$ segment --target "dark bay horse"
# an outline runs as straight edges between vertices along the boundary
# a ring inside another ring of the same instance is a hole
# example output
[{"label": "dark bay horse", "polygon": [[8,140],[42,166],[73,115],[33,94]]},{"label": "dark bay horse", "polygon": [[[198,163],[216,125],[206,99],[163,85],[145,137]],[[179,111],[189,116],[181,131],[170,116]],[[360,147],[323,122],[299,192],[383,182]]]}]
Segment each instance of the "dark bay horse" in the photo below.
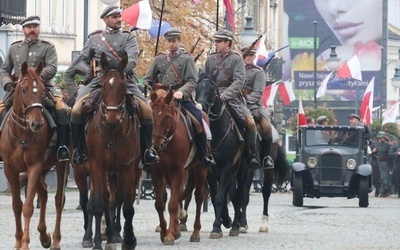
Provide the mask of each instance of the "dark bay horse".
[{"label": "dark bay horse", "polygon": [[[4,165],[4,170],[9,183],[12,196],[12,204],[15,217],[16,232],[15,234],[16,240],[14,249],[29,249],[30,237],[30,232],[29,232],[31,219],[34,209],[33,202],[36,192],[40,200],[40,215],[38,229],[42,246],[46,248],[56,249],[60,249],[61,231],[60,232],[62,210],[64,206],[65,198],[65,187],[67,179],[67,162],[58,162],[56,155],[57,147],[50,147],[53,132],[44,114],[44,94],[45,88],[40,75],[43,69],[43,64],[41,61],[36,68],[30,67],[24,62],[21,68],[21,73],[15,87],[14,97],[12,109],[6,118],[2,132],[0,143]],[[44,180],[44,174],[51,169],[56,164],[57,176],[57,190],[55,198],[56,208],[56,218],[55,229],[53,233],[53,239],[48,232],[45,219],[46,211],[46,205],[48,197],[47,186]],[[27,180],[26,197],[24,203],[22,203],[20,192],[20,182],[19,178],[20,174],[26,172]],[[24,218],[24,228],[22,228],[21,213]]]},{"label": "dark bay horse", "polygon": [[[184,119],[180,112],[180,108],[175,103],[172,90],[167,91],[159,89],[154,91],[151,96],[151,106],[153,110],[153,115],[154,123],[153,134],[154,146],[160,157],[160,162],[151,166],[151,173],[156,199],[155,206],[159,216],[160,224],[160,238],[163,243],[167,245],[174,245],[174,240],[180,238],[181,235],[179,226],[178,213],[182,200],[193,191],[193,186],[195,186],[196,213],[193,232],[190,239],[191,242],[199,242],[201,224],[200,220],[201,206],[204,199],[203,187],[206,179],[206,170],[203,169],[195,153],[192,149],[190,139],[186,128]],[[166,185],[170,186],[170,197],[168,205],[170,220],[168,229],[164,214],[165,206],[164,195],[166,191]],[[184,185],[188,175],[189,170],[193,176],[191,189],[184,194]]]},{"label": "dark bay horse", "polygon": [[[220,94],[217,85],[206,77],[202,77],[198,83],[196,89],[196,101],[202,105],[202,109],[207,113],[210,119],[210,127],[212,134],[212,152],[216,162],[217,167],[211,171],[207,178],[210,189],[212,202],[214,207],[215,214],[215,218],[210,238],[215,239],[222,238],[221,221],[226,228],[232,227],[229,234],[231,236],[239,236],[239,226],[240,212],[245,196],[245,183],[247,180],[247,173],[243,164],[241,164],[244,142],[232,117],[223,103],[219,98]],[[234,221],[232,222],[229,216],[227,205],[228,200],[232,201],[235,210]]]},{"label": "dark bay horse", "polygon": [[108,61],[106,55],[102,53],[100,63],[103,73],[101,77],[101,102],[87,124],[86,137],[86,152],[88,159],[86,167],[90,177],[90,197],[86,207],[89,217],[89,222],[87,229],[91,234],[91,218],[95,216],[95,224],[94,249],[102,249],[101,223],[103,213],[106,221],[107,249],[115,249],[114,229],[115,211],[118,204],[122,204],[122,209],[125,220],[124,227],[124,233],[122,241],[122,249],[135,249],[137,242],[132,225],[134,214],[134,209],[133,205],[136,194],[136,188],[142,171],[138,166],[140,159],[140,140],[136,118],[132,117],[126,107],[125,95],[127,86],[127,81],[124,70],[128,62],[128,57],[126,53],[122,56],[122,61],[112,60]]}]

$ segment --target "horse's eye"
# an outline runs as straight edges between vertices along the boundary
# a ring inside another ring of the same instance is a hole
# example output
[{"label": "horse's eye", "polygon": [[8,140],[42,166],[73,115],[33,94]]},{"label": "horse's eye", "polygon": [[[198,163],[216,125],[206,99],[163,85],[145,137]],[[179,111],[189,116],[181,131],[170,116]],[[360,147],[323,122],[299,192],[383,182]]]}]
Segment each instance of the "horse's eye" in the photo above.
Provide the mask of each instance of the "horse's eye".
[{"label": "horse's eye", "polygon": [[24,93],[26,93],[26,89],[25,88],[21,88],[21,92]]}]

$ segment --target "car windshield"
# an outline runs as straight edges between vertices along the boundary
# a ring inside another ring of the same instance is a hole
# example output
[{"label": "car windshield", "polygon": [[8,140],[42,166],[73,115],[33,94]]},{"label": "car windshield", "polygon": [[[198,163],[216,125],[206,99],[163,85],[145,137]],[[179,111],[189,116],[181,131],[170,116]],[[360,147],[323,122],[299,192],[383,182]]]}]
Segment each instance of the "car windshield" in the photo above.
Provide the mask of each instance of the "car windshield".
[{"label": "car windshield", "polygon": [[333,145],[351,147],[358,148],[360,141],[360,132],[357,130],[340,130],[318,129],[311,129],[305,131],[305,140],[306,146],[329,145]]}]

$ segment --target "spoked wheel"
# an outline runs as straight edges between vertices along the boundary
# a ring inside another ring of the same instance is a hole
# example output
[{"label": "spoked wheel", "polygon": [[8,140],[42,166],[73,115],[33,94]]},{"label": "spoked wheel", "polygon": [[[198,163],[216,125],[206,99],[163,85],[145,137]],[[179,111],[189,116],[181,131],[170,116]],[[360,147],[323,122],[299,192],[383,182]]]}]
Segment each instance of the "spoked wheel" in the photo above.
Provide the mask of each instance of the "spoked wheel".
[{"label": "spoked wheel", "polygon": [[368,192],[369,188],[368,187],[368,177],[366,176],[360,176],[359,183],[359,190],[358,194],[359,202],[359,207],[368,207],[369,203],[369,199]]}]

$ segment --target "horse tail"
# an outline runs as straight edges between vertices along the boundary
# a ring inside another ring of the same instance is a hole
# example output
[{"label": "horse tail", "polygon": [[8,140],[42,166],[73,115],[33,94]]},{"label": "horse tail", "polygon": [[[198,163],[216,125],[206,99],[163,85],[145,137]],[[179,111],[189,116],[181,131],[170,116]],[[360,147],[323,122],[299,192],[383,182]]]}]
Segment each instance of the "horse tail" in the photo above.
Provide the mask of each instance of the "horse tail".
[{"label": "horse tail", "polygon": [[274,174],[276,179],[278,183],[278,185],[280,185],[285,182],[288,176],[289,170],[289,165],[286,158],[286,154],[283,148],[283,146],[279,145],[277,151],[277,156],[274,165]]}]

